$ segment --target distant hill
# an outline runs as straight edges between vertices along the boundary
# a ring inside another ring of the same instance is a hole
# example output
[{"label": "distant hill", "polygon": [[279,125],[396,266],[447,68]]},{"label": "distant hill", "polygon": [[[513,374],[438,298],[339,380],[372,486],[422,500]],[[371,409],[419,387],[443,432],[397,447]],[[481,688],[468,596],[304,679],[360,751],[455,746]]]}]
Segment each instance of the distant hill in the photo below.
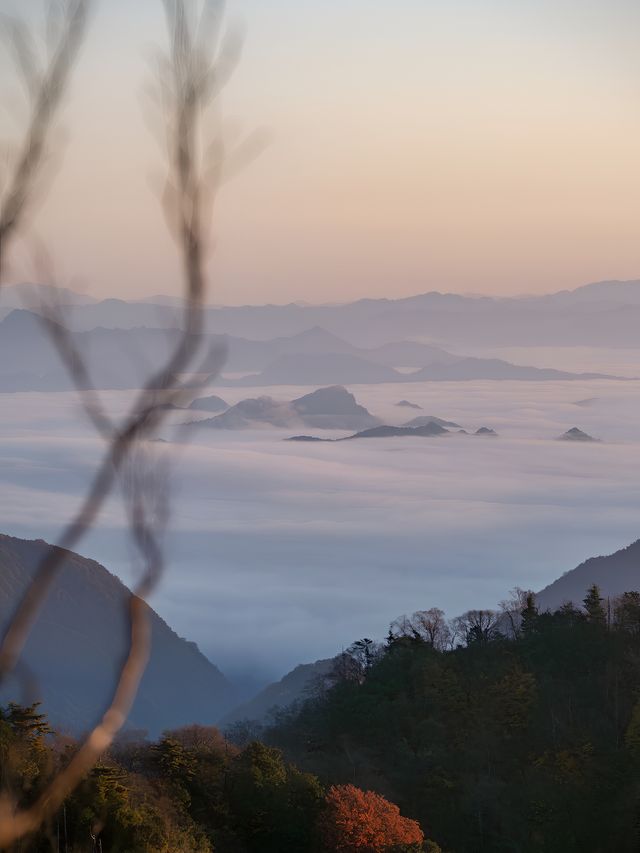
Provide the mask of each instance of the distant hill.
[{"label": "distant hill", "polygon": [[554,609],[569,601],[580,605],[589,586],[594,583],[599,586],[604,597],[613,597],[627,591],[640,590],[640,540],[636,540],[632,544],[609,555],[590,558],[562,576],[539,592],[536,596],[538,606],[542,609]]},{"label": "distant hill", "polygon": [[355,396],[340,385],[336,385],[319,389],[292,401],[291,406],[307,426],[331,429],[360,429],[377,426],[381,422],[363,406],[357,403]]},{"label": "distant hill", "polygon": [[285,709],[296,703],[309,697],[310,693],[320,680],[327,676],[334,665],[334,658],[317,660],[313,663],[299,665],[277,682],[270,684],[256,695],[253,699],[234,708],[219,720],[219,724],[223,727],[245,720],[261,722],[265,720],[272,711]]},{"label": "distant hill", "polygon": [[382,425],[363,430],[347,437],[332,439],[325,439],[307,435],[298,435],[290,437],[289,441],[307,442],[320,441],[333,443],[358,439],[369,439],[393,437],[428,437],[449,434],[448,430],[433,421],[428,421],[425,425],[413,427],[402,427],[386,425]]},{"label": "distant hill", "polygon": [[[43,701],[43,707],[53,724],[64,730],[79,732],[96,722],[106,705],[118,666],[128,647],[127,588],[101,565],[72,552],[68,552],[64,565],[28,638],[23,659],[37,680]],[[200,652],[195,644],[180,637],[152,610],[152,646],[150,660],[128,722],[129,727],[146,729],[154,736],[165,729],[195,722],[212,723],[233,704],[234,691],[220,671]],[[0,628],[4,629],[37,564],[52,546],[41,540],[24,540],[0,534]],[[10,680],[0,693],[0,701],[20,700],[18,685]]]},{"label": "distant hill", "polygon": [[194,399],[189,406],[189,409],[193,409],[210,412],[221,412],[229,408],[229,405],[220,397],[216,395],[212,395]]},{"label": "distant hill", "polygon": [[347,437],[351,439],[372,438],[402,436],[435,436],[447,434],[449,431],[432,420],[420,426],[410,427],[397,427],[384,425],[361,431],[352,436]]},{"label": "distant hill", "polygon": [[361,429],[378,425],[379,419],[370,414],[367,409],[357,403],[354,395],[341,386],[325,387],[288,402],[278,401],[268,396],[245,399],[213,418],[193,422],[190,426],[200,429],[206,428],[240,430],[263,425],[270,425],[276,427],[294,427],[301,426],[325,429]]},{"label": "distant hill", "polygon": [[560,436],[558,440],[578,442],[595,442],[597,440],[577,427],[572,427]]},{"label": "distant hill", "polygon": [[412,428],[424,426],[430,423],[434,423],[444,428],[461,429],[460,425],[454,422],[445,420],[432,415],[428,415],[424,416],[417,416],[402,426]]}]

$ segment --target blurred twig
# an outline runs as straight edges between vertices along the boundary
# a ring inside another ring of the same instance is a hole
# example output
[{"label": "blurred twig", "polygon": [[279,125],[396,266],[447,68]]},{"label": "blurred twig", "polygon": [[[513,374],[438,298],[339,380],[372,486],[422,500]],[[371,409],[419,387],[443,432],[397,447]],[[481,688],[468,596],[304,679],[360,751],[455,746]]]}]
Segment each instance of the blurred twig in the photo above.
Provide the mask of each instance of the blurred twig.
[{"label": "blurred twig", "polygon": [[[110,706],[65,769],[57,775],[32,807],[20,810],[6,794],[0,801],[0,847],[13,843],[55,813],[63,801],[111,741],[124,722],[135,696],[149,653],[149,625],[146,598],[162,572],[163,554],[159,536],[168,516],[162,486],[149,477],[149,468],[138,452],[163,421],[169,404],[179,399],[193,383],[183,381],[183,374],[190,372],[202,343],[205,282],[206,229],[222,170],[213,173],[205,167],[200,138],[203,111],[219,93],[238,54],[238,44],[232,52],[228,41],[219,38],[222,2],[207,3],[197,22],[189,19],[185,0],[164,1],[171,47],[160,66],[169,164],[163,203],[181,255],[185,295],[183,324],[179,341],[163,365],[147,381],[121,424],[115,424],[106,414],[89,376],[89,371],[55,303],[41,307],[44,322],[79,391],[82,403],[96,429],[110,442],[79,510],[39,566],[0,645],[0,679],[14,668],[39,609],[66,557],[66,550],[73,548],[94,522],[128,461],[127,510],[132,538],[143,560],[142,576],[130,598],[131,637],[128,656],[121,669]],[[12,205],[17,212],[7,216],[3,244],[15,233],[39,162],[31,154],[25,174],[12,181],[19,190]],[[31,119],[40,132],[40,152],[50,119],[48,115]],[[216,50],[212,55],[204,35],[214,29]],[[76,1],[69,8],[86,10],[86,4]],[[69,37],[67,50],[75,50],[78,44]],[[55,91],[58,101],[66,76]],[[225,153],[218,148],[219,163]]]},{"label": "blurred twig", "polygon": [[[25,24],[17,19],[5,19],[5,29],[15,60],[15,64],[28,92],[30,109],[26,130],[18,152],[17,159],[0,200],[0,283],[3,275],[9,242],[19,229],[28,206],[32,202],[47,153],[47,145],[52,125],[67,87],[71,71],[84,35],[90,2],[86,0],[66,0],[61,4],[51,4],[48,29],[49,59],[43,71],[38,68],[33,41]],[[54,9],[58,9],[58,19],[54,27]]]}]

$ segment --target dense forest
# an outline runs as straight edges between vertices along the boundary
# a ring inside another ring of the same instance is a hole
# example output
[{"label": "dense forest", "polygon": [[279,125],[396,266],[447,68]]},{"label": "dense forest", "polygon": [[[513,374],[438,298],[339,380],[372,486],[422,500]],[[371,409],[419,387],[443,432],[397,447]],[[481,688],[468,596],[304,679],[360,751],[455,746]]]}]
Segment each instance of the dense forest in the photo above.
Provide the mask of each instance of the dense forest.
[{"label": "dense forest", "polygon": [[587,593],[582,609],[569,604],[552,613],[538,613],[532,593],[522,597],[521,607],[504,607],[502,614],[473,610],[457,625],[466,629],[464,641],[453,645],[440,611],[427,611],[396,623],[381,651],[362,641],[354,647],[357,665],[333,686],[277,722],[266,736],[302,769],[315,773],[322,782],[345,783],[374,789],[398,803],[403,813],[419,821],[427,834],[450,853],[585,852],[640,851],[640,594],[632,591],[605,603],[594,585]]},{"label": "dense forest", "polygon": [[[134,732],[113,746],[77,789],[70,794],[56,818],[35,835],[14,846],[13,850],[118,853],[280,853],[287,851],[438,851],[438,847],[425,840],[418,823],[402,816],[397,806],[373,791],[364,791],[350,784],[323,787],[314,775],[302,772],[283,760],[281,751],[256,741],[238,749],[214,727],[194,725],[165,733],[157,742],[150,743]],[[66,763],[76,747],[73,741],[54,735],[38,706],[10,705],[0,711],[0,765],[3,789],[26,805],[36,799],[48,780]]]},{"label": "dense forest", "polygon": [[[353,644],[305,702],[277,716],[267,729],[238,724],[224,736],[217,728],[195,725],[167,732],[155,743],[132,731],[118,740],[45,829],[15,849],[41,851],[180,851],[232,853],[282,853],[419,851],[534,853],[640,851],[640,592],[625,593],[613,602],[603,601],[597,587],[590,588],[580,609],[568,604],[554,612],[538,612],[533,595],[525,594],[498,613],[472,610],[450,627],[435,608],[393,622],[384,646],[365,639]],[[3,789],[29,804],[76,747],[73,741],[52,733],[38,706],[3,708],[0,715],[0,757]]]}]

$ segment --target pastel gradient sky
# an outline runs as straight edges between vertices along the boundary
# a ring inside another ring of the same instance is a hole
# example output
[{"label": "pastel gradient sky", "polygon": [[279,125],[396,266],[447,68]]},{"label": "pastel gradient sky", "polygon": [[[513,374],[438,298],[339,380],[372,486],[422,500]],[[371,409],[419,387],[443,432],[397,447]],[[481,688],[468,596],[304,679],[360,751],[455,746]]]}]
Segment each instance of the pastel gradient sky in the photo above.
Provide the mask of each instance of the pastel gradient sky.
[{"label": "pastel gradient sky", "polygon": [[[552,291],[604,278],[640,278],[640,4],[626,0],[237,0],[228,4],[229,19],[246,27],[245,58],[224,97],[224,111],[231,127],[268,128],[272,140],[267,150],[222,192],[215,228],[218,247],[211,267],[212,301],[231,304],[300,301],[319,302],[381,296],[401,296],[432,289],[503,294]],[[55,259],[59,278],[98,296],[134,297],[179,291],[176,254],[160,213],[154,183],[163,168],[158,149],[143,119],[141,104],[152,46],[164,40],[161,0],[102,0],[96,11],[64,116],[65,155],[33,226]],[[16,0],[0,0],[3,13],[24,5]],[[16,93],[3,77],[2,95],[10,102]],[[25,278],[24,268],[16,267],[15,279]]]}]

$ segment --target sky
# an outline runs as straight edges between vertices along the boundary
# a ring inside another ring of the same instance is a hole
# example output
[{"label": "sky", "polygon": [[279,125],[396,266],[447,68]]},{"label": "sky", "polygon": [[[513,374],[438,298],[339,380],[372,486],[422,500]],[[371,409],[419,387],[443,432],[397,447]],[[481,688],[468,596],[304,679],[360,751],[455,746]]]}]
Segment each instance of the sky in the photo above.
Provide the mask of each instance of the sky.
[{"label": "sky", "polygon": [[[401,296],[431,290],[504,294],[548,292],[602,279],[639,277],[640,170],[637,141],[640,129],[640,5],[627,0],[327,0],[233,0],[228,3],[228,24],[245,29],[245,55],[220,104],[228,137],[257,130],[270,140],[264,152],[220,192],[213,228],[215,247],[210,265],[210,301],[224,304],[345,301],[364,297]],[[57,163],[46,196],[29,226],[32,237],[44,242],[54,262],[58,282],[101,296],[133,298],[180,292],[179,262],[157,202],[164,161],[146,120],[151,59],[164,37],[161,0],[98,2],[60,126]],[[3,61],[1,91],[4,137],[16,140],[24,105]],[[12,259],[13,280],[33,278],[29,241]],[[25,5],[14,0],[0,0],[0,12],[9,13]]]}]

